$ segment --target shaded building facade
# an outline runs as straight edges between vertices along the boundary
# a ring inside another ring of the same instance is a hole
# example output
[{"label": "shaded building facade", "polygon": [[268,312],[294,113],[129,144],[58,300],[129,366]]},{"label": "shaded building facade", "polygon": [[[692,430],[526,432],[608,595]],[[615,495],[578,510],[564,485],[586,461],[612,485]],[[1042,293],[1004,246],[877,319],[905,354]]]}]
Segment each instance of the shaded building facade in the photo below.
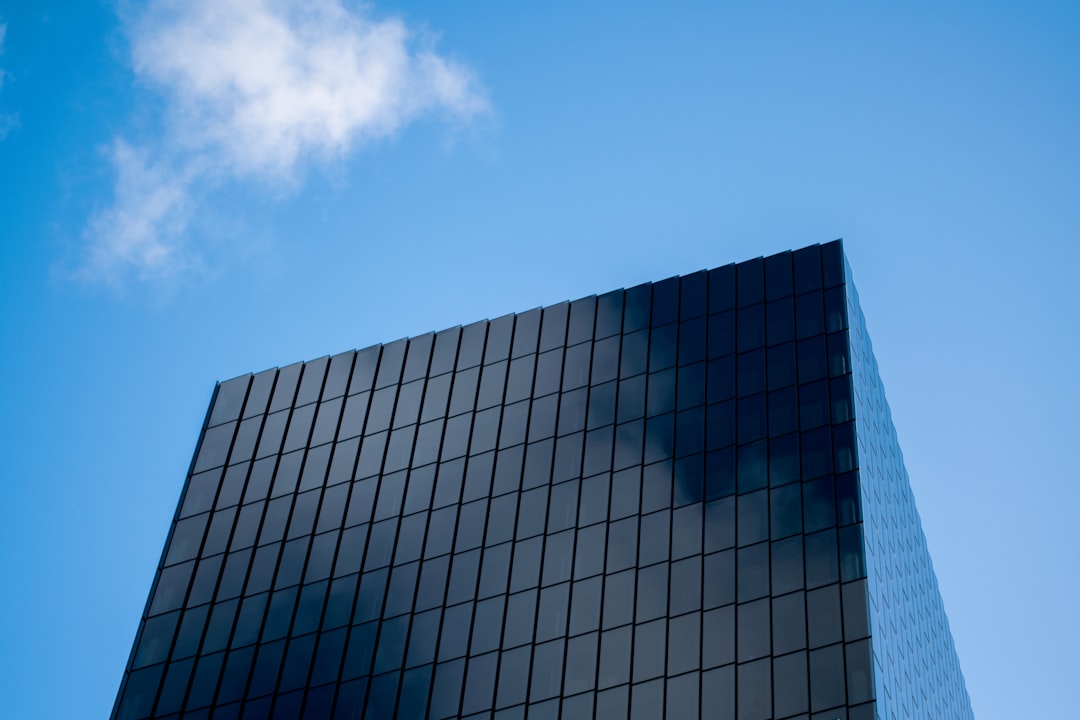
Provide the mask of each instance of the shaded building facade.
[{"label": "shaded building facade", "polygon": [[217,386],[114,708],[114,718],[632,718],[852,720],[973,717],[848,266],[837,241],[233,379]]}]

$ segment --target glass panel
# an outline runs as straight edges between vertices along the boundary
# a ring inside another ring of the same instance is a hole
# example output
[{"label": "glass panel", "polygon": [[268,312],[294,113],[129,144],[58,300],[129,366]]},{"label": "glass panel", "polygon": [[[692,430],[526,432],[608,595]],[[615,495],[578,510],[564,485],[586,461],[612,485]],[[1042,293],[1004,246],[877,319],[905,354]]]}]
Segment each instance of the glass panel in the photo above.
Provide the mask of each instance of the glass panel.
[{"label": "glass panel", "polygon": [[741,602],[764,596],[769,594],[769,568],[768,543],[763,543],[747,548],[739,548],[737,556],[737,580],[738,598]]},{"label": "glass panel", "polygon": [[565,358],[562,385],[563,391],[584,386],[588,384],[591,364],[591,357],[592,347],[591,343],[585,343],[567,348]]},{"label": "glass panel", "polygon": [[664,672],[666,649],[667,619],[661,619],[635,627],[634,640],[633,681],[637,682],[662,676]]},{"label": "glass panel", "polygon": [[474,408],[479,372],[477,367],[455,373],[449,413],[451,416],[470,411]]},{"label": "glass panel", "polygon": [[737,298],[739,307],[762,301],[764,296],[764,263],[762,258],[757,258],[737,264],[736,271]]},{"label": "glass panel", "polygon": [[735,666],[727,666],[703,674],[701,687],[702,699],[702,717],[720,720],[735,720]]},{"label": "glass panel", "polygon": [[560,384],[563,361],[563,350],[561,348],[539,354],[537,358],[536,372],[533,396],[538,397],[549,394],[558,390]]},{"label": "glass panel", "polygon": [[[562,394],[560,401],[558,435],[563,435],[584,430],[586,423],[586,408],[588,389],[584,388]],[[553,401],[556,396],[552,396]]]},{"label": "glass panel", "polygon": [[569,630],[571,635],[597,630],[600,625],[602,586],[602,577],[593,577],[589,579],[573,582],[572,601]]},{"label": "glass panel", "polygon": [[592,362],[592,381],[595,384],[618,378],[620,343],[620,336],[614,336],[597,342],[594,347]]},{"label": "glass panel", "polygon": [[826,288],[842,284],[844,280],[844,261],[841,241],[837,240],[821,245],[820,250],[824,284]]},{"label": "glass panel", "polygon": [[590,633],[579,637],[572,638],[567,642],[566,659],[566,667],[563,692],[568,695],[593,689],[595,685],[595,679],[597,667],[599,633]]},{"label": "glass panel", "polygon": [[766,301],[793,294],[792,252],[781,252],[764,259],[765,281],[765,295]]},{"label": "glass panel", "polygon": [[476,405],[478,409],[493,407],[502,403],[508,363],[503,361],[484,366],[479,387],[479,394]]},{"label": "glass panel", "polygon": [[279,369],[278,375],[269,409],[270,414],[293,406],[293,399],[295,395],[302,367],[302,363],[296,363]]},{"label": "glass panel", "polygon": [[566,634],[569,605],[569,583],[564,583],[541,590],[535,642],[542,642]]},{"label": "glass panel", "polygon": [[807,620],[809,647],[815,648],[841,641],[843,637],[841,623],[840,591],[838,585],[831,585],[806,593]]},{"label": "glass panel", "polygon": [[621,331],[624,293],[621,289],[599,296],[597,300],[596,333],[596,338],[602,338],[617,334]]},{"label": "glass panel", "polygon": [[475,623],[473,627],[472,640],[470,648],[470,654],[478,654],[498,649],[500,645],[500,640],[505,604],[505,596],[498,596],[477,603]]},{"label": "glass panel", "polygon": [[154,615],[176,609],[182,606],[195,564],[193,560],[167,568],[161,571],[154,594],[154,598],[151,604],[149,614]]},{"label": "glass panel", "polygon": [[529,697],[530,701],[542,700],[558,695],[560,688],[563,671],[563,661],[564,641],[560,639],[548,643],[535,646],[532,669],[532,681],[530,686]]},{"label": "glass panel", "polygon": [[572,345],[593,339],[594,320],[596,312],[596,297],[587,297],[574,301],[570,306],[570,318],[567,336],[566,345]]},{"label": "glass panel", "polygon": [[302,378],[295,402],[297,406],[305,405],[317,401],[320,397],[326,370],[329,363],[329,358],[324,357],[304,364]]},{"label": "glass panel", "polygon": [[218,387],[208,425],[213,426],[229,421],[240,419],[241,412],[251,379],[252,375],[245,375],[219,384]]},{"label": "glass panel", "polygon": [[[528,440],[532,442],[555,435],[557,411],[559,396],[551,395],[532,402],[531,407],[529,434]],[[571,413],[566,413],[568,418]]]},{"label": "glass panel", "polygon": [[746,445],[742,445],[737,450],[737,469],[738,491],[742,493],[762,488],[767,485],[767,461],[766,444],[763,440]]},{"label": "glass panel", "polygon": [[537,586],[539,582],[540,567],[543,538],[538,537],[515,543],[510,588],[511,592]]},{"label": "glass panel", "polygon": [[547,536],[544,554],[544,564],[542,581],[544,585],[570,580],[574,554],[573,549],[575,533],[571,530],[561,533]]},{"label": "glass panel", "polygon": [[[626,624],[632,622],[634,618],[634,590],[635,574],[633,570],[629,570],[609,576],[605,578],[603,620],[603,627],[606,629]],[[658,573],[652,573],[653,577]]]},{"label": "glass panel", "polygon": [[397,566],[392,569],[387,593],[386,602],[383,612],[383,617],[389,617],[410,612],[412,608],[420,566],[419,562],[414,562]]},{"label": "glass panel", "polygon": [[[521,485],[525,449],[521,445],[498,452],[496,460],[495,475],[493,483],[493,492],[497,494],[517,490]],[[529,452],[530,460],[535,460],[533,456],[543,454],[535,452],[538,447],[542,448],[546,446],[548,448],[547,461],[550,468],[550,440],[529,446]]]},{"label": "glass panel", "polygon": [[749,443],[760,439],[766,436],[766,400],[764,392],[759,394],[739,399],[738,404],[737,440],[741,443]]},{"label": "glass panel", "polygon": [[473,608],[472,603],[466,603],[450,607],[445,610],[440,637],[438,656],[440,661],[448,660],[465,655],[471,628],[472,612]]},{"label": "glass panel", "polygon": [[851,640],[869,636],[869,617],[867,587],[865,579],[856,582],[845,584],[842,589],[843,625],[845,638]]},{"label": "glass panel", "polygon": [[772,693],[771,662],[768,658],[738,666],[737,670],[738,690],[738,720],[759,720],[773,717],[772,700]]},{"label": "glass panel", "polygon": [[379,388],[397,384],[401,377],[402,368],[408,340],[402,339],[384,345],[379,366],[375,387]]},{"label": "glass panel", "polygon": [[846,650],[847,688],[848,702],[852,704],[864,702],[874,699],[871,649],[869,639],[847,645]]},{"label": "glass panel", "polygon": [[145,623],[138,642],[138,648],[133,663],[133,667],[142,667],[161,662],[167,659],[180,616],[180,610],[148,619]]},{"label": "glass panel", "polygon": [[[610,516],[612,520],[629,515],[636,515],[640,504],[640,491],[642,491],[642,474],[636,466],[611,475],[611,499]],[[616,437],[621,440],[622,436],[620,432]],[[619,446],[617,443],[616,449],[617,453]]]},{"label": "glass panel", "polygon": [[528,687],[531,652],[531,648],[525,647],[505,652],[501,655],[496,707],[504,707],[525,701]]},{"label": "glass panel", "polygon": [[544,351],[565,345],[568,312],[569,304],[564,302],[543,309],[543,324],[540,342],[540,351]]},{"label": "glass panel", "polygon": [[588,426],[590,429],[612,424],[615,420],[617,385],[614,381],[599,385],[595,385],[589,390]]},{"label": "glass panel", "polygon": [[731,264],[708,271],[709,313],[715,313],[735,307],[735,282],[736,268],[735,264]]},{"label": "glass panel", "polygon": [[435,648],[437,641],[441,610],[432,610],[414,615],[407,656],[407,663],[409,667],[432,662],[435,654]]},{"label": "glass panel", "polygon": [[224,465],[226,461],[237,425],[235,420],[206,430],[200,444],[198,456],[194,468],[194,472],[201,472],[208,469]]},{"label": "glass panel", "polygon": [[780,595],[804,587],[803,536],[796,536],[772,544],[771,551],[772,559],[771,568],[773,595]]},{"label": "glass panel", "polygon": [[456,368],[460,371],[480,364],[483,353],[488,324],[485,320],[462,327],[460,338],[460,348],[458,352]]},{"label": "glass panel", "polygon": [[438,558],[424,561],[422,566],[421,577],[415,602],[415,608],[414,613],[437,607],[442,604],[446,591],[446,584],[449,571],[450,560],[448,556],[443,556]]},{"label": "glass panel", "polygon": [[496,594],[505,593],[508,586],[512,543],[507,543],[502,545],[488,548],[483,553],[481,574],[478,592],[478,597],[489,597]]},{"label": "glass panel", "polygon": [[667,614],[668,580],[668,567],[665,563],[638,570],[636,622],[642,622],[663,616]]},{"label": "glass panel", "polygon": [[826,291],[824,295],[825,305],[825,318],[826,331],[831,333],[841,331],[848,327],[846,308],[845,288],[841,287],[837,287]]},{"label": "glass panel", "polygon": [[704,404],[706,400],[705,389],[705,363],[701,362],[679,368],[678,374],[677,407],[682,410]]},{"label": "glass panel", "polygon": [[328,399],[337,398],[345,395],[352,370],[355,352],[349,351],[330,358],[325,381],[321,396],[324,401]]},{"label": "glass panel", "polygon": [[[491,493],[495,459],[495,452],[485,452],[485,453],[468,458],[468,463],[464,490],[462,496],[462,502],[466,502],[474,499],[486,497]],[[503,491],[499,487],[498,492]]]},{"label": "glass panel", "polygon": [[821,288],[822,280],[821,251],[819,246],[814,245],[797,250],[793,254],[795,290],[796,294],[800,294]]},{"label": "glass panel", "polygon": [[[427,464],[427,466],[411,470],[409,476],[408,486],[404,509],[404,513],[410,513],[429,508],[431,504],[435,477],[435,466]],[[418,443],[426,438],[424,426],[420,427],[418,438]]]},{"label": "glass panel", "polygon": [[737,658],[740,663],[769,655],[771,648],[770,619],[770,602],[767,598],[758,601],[744,604],[738,606],[736,615],[737,621]]},{"label": "glass panel", "polygon": [[835,530],[827,530],[822,532],[806,536],[806,580],[808,588],[838,582],[839,578],[837,539]]},{"label": "glass panel", "polygon": [[434,341],[434,348],[428,375],[433,376],[440,375],[454,369],[458,342],[461,332],[460,328],[452,328],[436,334]]},{"label": "glass panel", "polygon": [[538,308],[516,315],[511,357],[517,357],[536,352],[540,326],[541,310]]},{"label": "glass panel", "polygon": [[797,592],[772,599],[773,654],[779,655],[796,650],[801,650],[807,648],[806,621],[806,611],[804,593]]},{"label": "glass panel", "polygon": [[267,407],[277,375],[277,370],[268,370],[257,374],[253,377],[244,410],[243,417],[248,418],[260,415],[267,411]]},{"label": "glass panel", "polygon": [[639,558],[638,563],[642,566],[666,560],[670,557],[670,522],[671,514],[667,510],[642,516],[639,543]]},{"label": "glass panel", "polygon": [[683,457],[676,461],[675,468],[674,497],[673,501],[675,506],[679,506],[691,503],[698,503],[704,499],[704,477],[705,473],[704,456],[699,452],[688,457]]},{"label": "glass panel", "polygon": [[622,337],[622,351],[620,363],[620,377],[627,378],[637,375],[646,371],[648,362],[648,332],[643,330],[638,332],[628,333]]},{"label": "glass panel", "polygon": [[773,710],[779,718],[807,712],[808,708],[808,684],[807,657],[805,652],[800,652],[773,660]]},{"label": "glass panel", "polygon": [[492,707],[498,657],[497,653],[470,658],[468,662],[467,678],[466,682],[462,708],[462,713],[474,713]]},{"label": "glass panel", "polygon": [[811,711],[816,711],[844,704],[846,700],[846,690],[844,669],[843,648],[842,644],[811,651],[809,655]]},{"label": "glass panel", "polygon": [[507,359],[509,355],[515,315],[507,315],[490,321],[488,330],[487,341],[484,356],[484,365]]},{"label": "glass panel", "polygon": [[608,527],[607,573],[611,573],[627,569],[635,565],[637,556],[637,518],[633,517],[617,522],[613,522]]},{"label": "glass panel", "polygon": [[709,360],[735,354],[736,346],[736,314],[733,310],[708,317],[708,354]]},{"label": "glass panel", "polygon": [[802,508],[800,487],[795,484],[771,490],[770,499],[770,509],[771,525],[770,538],[776,540],[802,532]]},{"label": "glass panel", "polygon": [[604,632],[601,637],[601,646],[598,688],[605,688],[629,682],[630,674],[631,643],[632,635],[630,626]]},{"label": "glass panel", "polygon": [[864,544],[862,532],[862,524],[842,528],[839,533],[841,572],[841,580],[845,582],[861,578],[866,576],[865,562],[863,552]]},{"label": "glass panel", "polygon": [[464,658],[450,662],[438,664],[435,669],[434,681],[432,685],[430,711],[429,716],[435,718],[443,718],[457,715],[464,682],[464,675],[465,663]]},{"label": "glass panel", "polygon": [[795,302],[796,316],[796,334],[799,339],[803,339],[825,333],[825,320],[823,295],[819,290],[797,297]]},{"label": "glass panel", "polygon": [[574,527],[576,522],[578,502],[578,481],[572,480],[552,487],[549,501],[548,522],[548,532],[552,533],[569,528]]},{"label": "glass panel", "polygon": [[510,647],[530,643],[533,637],[534,622],[536,610],[537,596],[536,590],[528,590],[528,591],[511,595],[508,600],[506,614],[506,622],[503,638],[503,647]]},{"label": "glass panel", "polygon": [[698,669],[702,635],[701,624],[701,616],[698,612],[671,619],[668,624],[668,659],[667,674],[672,675]]},{"label": "glass panel", "polygon": [[654,372],[675,366],[676,362],[676,354],[678,346],[676,341],[678,329],[676,323],[653,328],[650,337],[649,362],[649,371]]},{"label": "glass panel", "polygon": [[677,559],[702,552],[703,515],[703,506],[699,504],[694,504],[674,510],[672,517],[672,537],[671,558]]}]

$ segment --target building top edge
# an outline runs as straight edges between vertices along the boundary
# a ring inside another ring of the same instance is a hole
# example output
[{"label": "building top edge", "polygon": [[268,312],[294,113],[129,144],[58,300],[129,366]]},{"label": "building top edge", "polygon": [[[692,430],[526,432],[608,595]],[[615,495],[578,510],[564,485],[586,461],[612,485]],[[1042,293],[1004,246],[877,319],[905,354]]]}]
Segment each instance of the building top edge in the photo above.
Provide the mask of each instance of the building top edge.
[{"label": "building top edge", "polygon": [[702,274],[729,272],[737,273],[739,268],[767,262],[774,259],[815,250],[831,252],[839,262],[837,269],[840,284],[846,283],[850,277],[850,269],[841,237],[825,243],[815,243],[765,256],[761,255],[741,261],[728,263],[626,287],[616,288],[605,292],[533,307],[520,311],[489,318],[483,318],[472,322],[398,338],[385,342],[343,351],[334,355],[326,355],[242,374],[217,381],[214,388],[258,375],[332,359],[336,357],[373,350],[395,344],[463,329],[486,323],[490,323],[564,305],[569,306],[573,304],[617,293],[623,293],[637,289],[667,283]]}]

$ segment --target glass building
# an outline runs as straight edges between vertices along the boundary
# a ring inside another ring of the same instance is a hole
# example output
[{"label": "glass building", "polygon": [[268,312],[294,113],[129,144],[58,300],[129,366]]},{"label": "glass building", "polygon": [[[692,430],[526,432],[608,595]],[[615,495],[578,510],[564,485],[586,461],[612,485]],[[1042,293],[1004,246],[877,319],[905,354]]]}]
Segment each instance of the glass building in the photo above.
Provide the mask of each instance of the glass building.
[{"label": "glass building", "polygon": [[970,720],[972,712],[848,265],[837,241],[229,380],[217,385],[116,702],[113,718],[472,718],[490,720],[581,718],[776,720]]}]

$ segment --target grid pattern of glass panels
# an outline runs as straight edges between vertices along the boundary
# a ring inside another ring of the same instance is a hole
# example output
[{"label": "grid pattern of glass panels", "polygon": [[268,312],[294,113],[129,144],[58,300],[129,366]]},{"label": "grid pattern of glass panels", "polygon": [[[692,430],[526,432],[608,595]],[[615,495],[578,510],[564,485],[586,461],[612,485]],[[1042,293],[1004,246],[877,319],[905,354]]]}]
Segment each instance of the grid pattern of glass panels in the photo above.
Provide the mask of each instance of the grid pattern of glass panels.
[{"label": "grid pattern of glass panels", "polygon": [[908,720],[931,717],[970,720],[974,717],[904,463],[867,330],[849,268],[845,266],[848,289],[848,314],[851,319],[851,358],[854,374],[857,434],[863,492],[862,505],[866,523],[866,550],[878,715],[883,720]]},{"label": "grid pattern of glass panels", "polygon": [[512,315],[224,382],[216,391],[114,711],[115,718],[535,718],[670,718],[870,720],[875,717],[875,685],[860,493],[844,260],[837,242]]}]

